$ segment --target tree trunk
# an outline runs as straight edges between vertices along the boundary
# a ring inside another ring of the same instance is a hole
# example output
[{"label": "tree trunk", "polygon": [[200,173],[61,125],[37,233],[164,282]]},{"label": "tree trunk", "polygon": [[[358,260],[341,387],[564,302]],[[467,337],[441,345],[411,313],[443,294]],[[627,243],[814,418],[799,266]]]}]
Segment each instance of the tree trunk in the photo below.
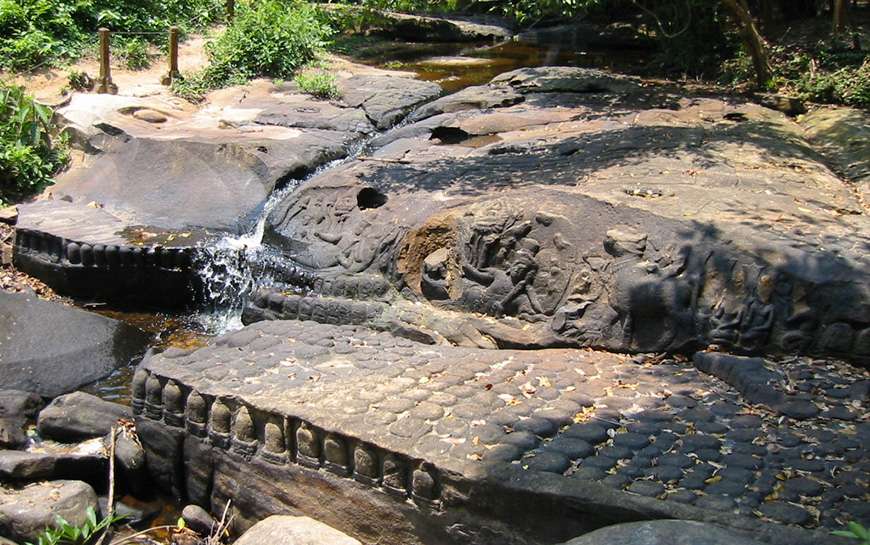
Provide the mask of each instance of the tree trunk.
[{"label": "tree trunk", "polygon": [[833,11],[833,30],[835,34],[841,32],[845,29],[846,11],[846,0],[834,0]]},{"label": "tree trunk", "polygon": [[741,0],[722,0],[723,3],[733,15],[739,25],[744,42],[752,59],[756,74],[757,84],[763,88],[771,78],[771,68],[768,57],[767,46],[756,25],[750,13]]}]

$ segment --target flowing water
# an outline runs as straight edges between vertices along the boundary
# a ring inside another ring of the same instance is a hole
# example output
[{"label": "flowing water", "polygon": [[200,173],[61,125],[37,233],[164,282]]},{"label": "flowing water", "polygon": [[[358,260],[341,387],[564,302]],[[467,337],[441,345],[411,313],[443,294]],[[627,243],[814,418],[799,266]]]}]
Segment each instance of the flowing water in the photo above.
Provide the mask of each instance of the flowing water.
[{"label": "flowing water", "polygon": [[312,178],[354,159],[362,152],[368,139],[352,145],[346,156],[322,165],[304,179],[292,181],[272,193],[265,203],[256,223],[250,231],[240,236],[229,235],[209,244],[200,245],[194,260],[194,266],[202,283],[204,292],[203,300],[209,303],[193,316],[193,320],[200,325],[207,335],[216,335],[243,327],[241,315],[249,295],[257,288],[274,285],[275,280],[271,274],[270,264],[278,265],[287,258],[281,251],[263,244],[267,220],[273,209],[299,186]]},{"label": "flowing water", "polygon": [[[304,179],[293,180],[274,191],[264,204],[256,222],[247,233],[199,243],[194,264],[201,283],[203,306],[194,312],[183,314],[136,312],[102,309],[99,313],[131,324],[153,335],[152,347],[159,350],[170,347],[194,348],[206,345],[210,338],[242,327],[241,315],[248,298],[258,287],[273,285],[276,280],[272,277],[270,264],[287,261],[287,256],[263,243],[268,217],[279,203],[308,180],[355,158],[364,151],[367,141],[362,141],[349,150],[346,157],[323,165]],[[384,68],[414,71],[421,79],[437,82],[448,93],[487,82],[497,75],[517,68],[558,64],[612,69],[629,73],[645,61],[642,54],[625,50],[607,51],[584,48],[575,43],[536,44],[513,41],[494,45],[472,46],[465,44],[415,44],[382,41],[373,48],[354,48],[353,60]],[[141,527],[156,527],[175,524],[181,506],[171,499],[158,497],[144,503],[134,498],[124,498],[124,503],[135,509],[149,514]],[[130,404],[130,387],[135,361],[131,365],[117,370],[110,376],[83,389],[105,399],[124,404]],[[489,143],[492,137],[480,136],[479,145]],[[168,542],[168,535],[156,535],[160,542]]]},{"label": "flowing water", "polygon": [[[368,140],[363,140],[349,149],[346,157],[322,165],[304,179],[292,180],[274,191],[264,204],[256,222],[247,233],[199,243],[193,263],[201,282],[201,300],[207,302],[193,313],[175,314],[101,310],[102,314],[125,321],[154,335],[152,346],[158,349],[169,347],[191,348],[205,345],[209,338],[242,327],[241,315],[248,298],[257,288],[274,284],[270,264],[286,261],[287,256],[263,243],[268,216],[279,203],[308,180],[355,158],[364,150]],[[414,71],[420,79],[437,82],[448,93],[487,82],[498,74],[519,68],[550,65],[567,65],[602,68],[631,73],[648,61],[648,53],[628,50],[604,50],[586,47],[575,39],[553,40],[547,43],[512,41],[486,45],[452,44],[426,44],[378,40],[352,44],[347,51],[354,61],[383,68]],[[116,402],[129,403],[129,385],[133,370],[129,367],[117,371],[111,376],[90,386],[87,390]]]}]

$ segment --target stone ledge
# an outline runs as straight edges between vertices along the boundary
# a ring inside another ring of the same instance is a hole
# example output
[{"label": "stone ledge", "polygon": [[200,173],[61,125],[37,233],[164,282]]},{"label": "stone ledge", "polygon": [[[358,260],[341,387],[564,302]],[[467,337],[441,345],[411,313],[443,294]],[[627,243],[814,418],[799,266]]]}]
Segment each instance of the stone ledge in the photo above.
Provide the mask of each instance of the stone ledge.
[{"label": "stone ledge", "polygon": [[[863,451],[852,424],[828,424],[818,419],[790,422],[786,433],[777,415],[745,405],[736,392],[683,365],[638,365],[624,356],[580,350],[500,351],[427,346],[357,327],[320,325],[309,322],[262,322],[220,339],[216,345],[192,352],[172,350],[145,360],[134,378],[134,410],[148,429],[164,430],[175,438],[158,444],[197,442],[196,449],[214,451],[213,458],[232,457],[241,471],[250,464],[321,471],[409,502],[433,513],[484,512],[498,520],[493,498],[511,488],[518,503],[549,496],[579,508],[586,524],[594,525],[605,508],[618,519],[678,517],[717,522],[754,531],[766,525],[754,512],[771,492],[786,499],[800,483],[786,477],[785,488],[779,491],[777,472],[808,471],[814,480],[835,484],[827,468],[833,462],[836,475],[859,472]],[[833,517],[855,513],[855,498],[847,496],[797,499],[823,516],[802,521],[809,527],[836,525]],[[802,457],[821,426],[834,448],[816,465]],[[161,475],[204,473],[194,464],[178,465],[181,454],[162,454]],[[781,535],[800,543],[802,531],[768,530],[766,539],[775,544]],[[297,491],[290,481],[274,485],[280,489]]]},{"label": "stone ledge", "polygon": [[194,292],[194,278],[192,264],[195,248],[185,247],[138,246],[111,244],[96,244],[59,237],[47,232],[23,228],[17,228],[14,250],[14,263],[20,270],[44,281],[61,294],[75,296],[150,303],[168,307],[182,306],[192,301]]}]

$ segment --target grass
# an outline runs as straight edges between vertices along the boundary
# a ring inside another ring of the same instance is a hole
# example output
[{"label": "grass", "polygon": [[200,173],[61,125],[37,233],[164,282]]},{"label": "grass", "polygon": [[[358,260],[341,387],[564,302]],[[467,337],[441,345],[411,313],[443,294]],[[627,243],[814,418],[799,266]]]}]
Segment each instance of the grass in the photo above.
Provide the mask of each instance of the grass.
[{"label": "grass", "polygon": [[337,99],[341,97],[336,81],[336,77],[332,74],[319,69],[300,72],[294,77],[294,81],[301,91],[321,99]]}]

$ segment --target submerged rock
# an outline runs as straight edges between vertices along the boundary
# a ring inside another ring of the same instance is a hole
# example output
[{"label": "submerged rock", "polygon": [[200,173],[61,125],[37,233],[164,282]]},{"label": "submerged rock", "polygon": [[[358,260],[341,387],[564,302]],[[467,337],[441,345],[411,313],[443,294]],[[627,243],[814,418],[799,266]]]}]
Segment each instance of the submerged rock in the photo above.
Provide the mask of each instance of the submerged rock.
[{"label": "submerged rock", "polygon": [[310,319],[327,323],[360,323],[436,342],[481,344],[474,338],[490,338],[497,347],[590,346],[622,351],[657,352],[714,346],[743,353],[814,353],[870,362],[870,283],[867,279],[870,221],[854,191],[825,165],[803,136],[801,127],[785,115],[750,102],[679,95],[674,88],[648,85],[634,78],[574,67],[544,67],[516,70],[422,106],[409,117],[414,122],[373,141],[373,152],[311,179],[274,207],[266,225],[265,241],[283,251],[285,260],[272,277],[288,284],[254,298],[244,319]]},{"label": "submerged rock", "polygon": [[0,534],[21,542],[36,542],[40,533],[47,527],[55,525],[57,517],[61,517],[74,526],[82,525],[86,520],[86,513],[88,508],[98,509],[97,497],[93,489],[82,481],[60,480],[30,485],[20,489],[0,488]]},{"label": "submerged rock", "polygon": [[99,437],[109,434],[113,426],[121,419],[128,419],[132,416],[129,407],[106,401],[93,395],[82,392],[75,392],[55,398],[39,415],[37,428],[41,436],[63,442],[73,442],[78,440]]},{"label": "submerged rock", "polygon": [[106,376],[117,368],[128,365],[144,352],[148,336],[143,332],[119,321],[52,302],[40,300],[35,295],[0,293],[0,388],[25,390],[46,397],[55,397]]}]

